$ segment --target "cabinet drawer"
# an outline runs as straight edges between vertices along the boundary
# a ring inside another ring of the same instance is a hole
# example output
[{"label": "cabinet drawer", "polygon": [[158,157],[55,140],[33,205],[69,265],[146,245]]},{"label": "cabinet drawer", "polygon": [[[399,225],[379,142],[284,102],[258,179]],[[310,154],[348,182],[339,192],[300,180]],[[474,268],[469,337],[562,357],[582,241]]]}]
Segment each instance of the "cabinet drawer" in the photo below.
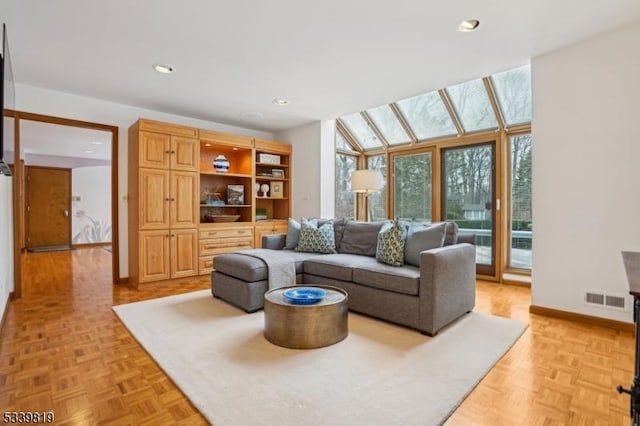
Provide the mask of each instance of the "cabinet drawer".
[{"label": "cabinet drawer", "polygon": [[212,239],[200,240],[199,246],[200,248],[200,256],[217,254],[246,249],[253,248],[253,239],[251,235],[247,237],[238,237],[222,239]]},{"label": "cabinet drawer", "polygon": [[209,229],[200,229],[199,235],[200,239],[216,239],[220,238],[247,237],[253,237],[253,230],[249,227],[245,228],[231,228]]},{"label": "cabinet drawer", "polygon": [[216,256],[203,256],[199,258],[199,274],[202,275],[210,273],[213,271],[213,258]]}]

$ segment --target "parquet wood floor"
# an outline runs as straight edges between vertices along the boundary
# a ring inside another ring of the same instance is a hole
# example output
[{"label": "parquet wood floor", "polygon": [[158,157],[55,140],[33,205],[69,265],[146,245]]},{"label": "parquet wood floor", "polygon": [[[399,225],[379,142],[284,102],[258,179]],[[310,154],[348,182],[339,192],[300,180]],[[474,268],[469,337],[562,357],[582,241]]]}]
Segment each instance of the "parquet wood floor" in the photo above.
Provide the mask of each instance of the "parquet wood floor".
[{"label": "parquet wood floor", "polygon": [[[23,297],[10,303],[0,338],[0,408],[4,411],[55,411],[56,424],[103,424],[107,425],[144,424],[207,424],[205,420],[127,331],[112,311],[112,305],[209,288],[208,280],[195,280],[189,283],[146,290],[111,285],[110,253],[99,247],[64,252],[28,253],[23,256],[24,274]],[[631,333],[537,315],[529,314],[530,292],[528,288],[479,282],[476,310],[519,319],[531,324],[523,336],[488,374],[448,420],[447,425],[629,425],[629,398],[614,391],[617,384],[629,385],[633,377],[634,340]]]}]

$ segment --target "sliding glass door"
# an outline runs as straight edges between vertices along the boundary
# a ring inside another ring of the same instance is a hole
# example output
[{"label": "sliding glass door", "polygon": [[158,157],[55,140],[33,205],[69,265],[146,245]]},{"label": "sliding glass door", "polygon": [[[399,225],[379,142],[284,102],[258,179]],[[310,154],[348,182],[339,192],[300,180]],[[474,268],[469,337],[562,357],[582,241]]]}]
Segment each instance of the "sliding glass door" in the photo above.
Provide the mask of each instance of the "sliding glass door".
[{"label": "sliding glass door", "polygon": [[495,276],[495,204],[495,143],[491,142],[461,147],[441,149],[442,179],[442,216],[444,220],[453,221],[459,225],[461,235],[470,234],[475,234],[477,274]]}]

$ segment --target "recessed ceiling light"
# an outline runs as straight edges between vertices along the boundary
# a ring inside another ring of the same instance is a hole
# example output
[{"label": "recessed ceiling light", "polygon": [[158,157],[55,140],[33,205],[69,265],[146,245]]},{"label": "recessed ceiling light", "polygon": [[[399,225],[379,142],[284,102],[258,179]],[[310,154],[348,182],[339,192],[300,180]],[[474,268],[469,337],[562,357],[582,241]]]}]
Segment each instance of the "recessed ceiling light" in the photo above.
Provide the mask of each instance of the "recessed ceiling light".
[{"label": "recessed ceiling light", "polygon": [[175,67],[165,64],[154,64],[153,67],[157,72],[165,74],[170,74],[174,72],[175,71]]},{"label": "recessed ceiling light", "polygon": [[102,145],[105,143],[98,141],[93,141],[92,144],[95,145]]},{"label": "recessed ceiling light", "polygon": [[285,99],[275,99],[272,101],[274,105],[280,106],[284,106],[289,104],[289,101]]},{"label": "recessed ceiling light", "polygon": [[475,19],[467,19],[469,20],[462,21],[458,26],[458,31],[463,32],[470,32],[474,31],[478,28],[480,24],[479,20]]},{"label": "recessed ceiling light", "polygon": [[84,150],[84,153],[91,154],[95,152],[92,150]]}]

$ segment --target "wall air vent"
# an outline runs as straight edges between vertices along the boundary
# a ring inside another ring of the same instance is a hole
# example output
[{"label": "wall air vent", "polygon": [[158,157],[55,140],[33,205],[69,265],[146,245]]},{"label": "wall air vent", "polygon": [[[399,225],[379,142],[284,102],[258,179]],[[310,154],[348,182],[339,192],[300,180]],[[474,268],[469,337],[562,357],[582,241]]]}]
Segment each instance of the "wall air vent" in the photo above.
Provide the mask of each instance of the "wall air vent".
[{"label": "wall air vent", "polygon": [[628,311],[628,297],[620,295],[608,294],[600,290],[584,290],[584,303],[588,305],[595,306],[624,311]]},{"label": "wall air vent", "polygon": [[605,301],[605,295],[603,294],[599,294],[591,292],[586,292],[585,295],[585,301],[587,304],[604,305]]}]

